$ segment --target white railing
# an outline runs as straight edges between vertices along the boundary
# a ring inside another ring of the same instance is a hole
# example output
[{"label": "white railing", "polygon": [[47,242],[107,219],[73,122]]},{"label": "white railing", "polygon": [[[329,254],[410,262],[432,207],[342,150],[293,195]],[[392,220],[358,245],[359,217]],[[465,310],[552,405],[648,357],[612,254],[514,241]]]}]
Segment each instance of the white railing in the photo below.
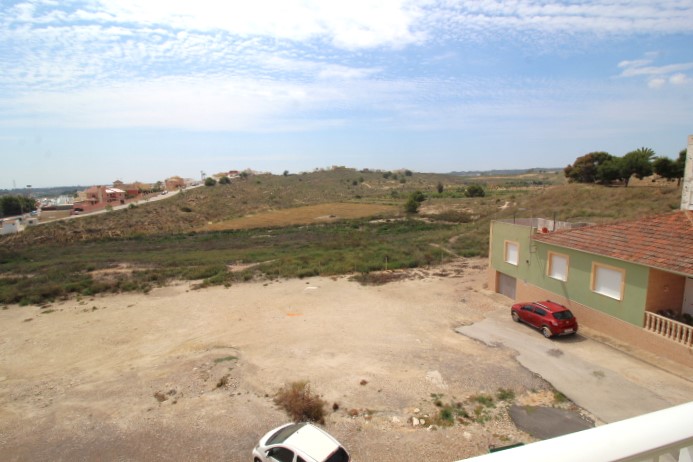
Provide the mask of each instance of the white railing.
[{"label": "white railing", "polygon": [[534,443],[465,460],[465,462],[514,462],[518,461],[547,462],[585,462],[619,461],[626,462],[661,462],[666,461],[693,462],[693,402],[685,404],[606,425]]},{"label": "white railing", "polygon": [[693,327],[650,312],[645,312],[645,322],[644,329],[650,332],[657,334],[688,347],[693,347]]}]

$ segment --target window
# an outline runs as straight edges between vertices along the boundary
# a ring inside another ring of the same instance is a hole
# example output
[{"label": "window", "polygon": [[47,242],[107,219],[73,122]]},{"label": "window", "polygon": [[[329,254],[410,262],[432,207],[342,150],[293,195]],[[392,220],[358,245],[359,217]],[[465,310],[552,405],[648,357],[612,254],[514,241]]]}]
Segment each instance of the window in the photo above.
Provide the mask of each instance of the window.
[{"label": "window", "polygon": [[517,266],[519,261],[519,243],[510,241],[505,241],[505,262],[512,264]]},{"label": "window", "polygon": [[548,272],[548,276],[555,279],[563,281],[567,281],[568,273],[569,261],[569,257],[566,255],[551,252],[547,255],[549,256]]},{"label": "window", "polygon": [[276,447],[268,450],[268,455],[273,461],[282,462],[292,462],[294,457],[293,452],[288,449],[281,447]]},{"label": "window", "polygon": [[593,263],[592,270],[592,290],[595,292],[617,300],[622,300],[625,277],[625,270],[596,263]]}]

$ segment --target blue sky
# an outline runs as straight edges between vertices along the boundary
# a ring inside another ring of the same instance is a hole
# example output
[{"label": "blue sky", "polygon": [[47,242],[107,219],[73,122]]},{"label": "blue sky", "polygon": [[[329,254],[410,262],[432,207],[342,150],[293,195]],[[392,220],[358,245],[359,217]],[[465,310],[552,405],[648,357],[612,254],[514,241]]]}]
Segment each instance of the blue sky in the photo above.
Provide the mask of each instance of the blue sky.
[{"label": "blue sky", "polygon": [[586,152],[604,150],[618,156],[643,145],[673,159],[693,132],[693,4],[690,0],[504,1],[480,0],[256,0],[250,1],[182,0],[0,0],[0,188],[81,184],[109,184],[113,181],[153,181],[175,175],[191,177],[233,169],[300,172],[337,165],[359,168],[408,169],[425,172],[564,166]]}]

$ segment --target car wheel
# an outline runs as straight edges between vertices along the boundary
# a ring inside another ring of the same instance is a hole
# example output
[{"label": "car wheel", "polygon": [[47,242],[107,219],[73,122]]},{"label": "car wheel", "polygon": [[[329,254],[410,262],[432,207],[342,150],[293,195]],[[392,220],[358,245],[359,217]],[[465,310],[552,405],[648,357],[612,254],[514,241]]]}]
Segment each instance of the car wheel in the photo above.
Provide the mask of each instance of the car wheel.
[{"label": "car wheel", "polygon": [[520,319],[518,314],[516,313],[518,312],[513,311],[512,313],[511,311],[511,316],[514,322],[520,322]]},{"label": "car wheel", "polygon": [[550,329],[546,326],[544,326],[541,331],[545,338],[551,338],[553,334],[552,333]]}]

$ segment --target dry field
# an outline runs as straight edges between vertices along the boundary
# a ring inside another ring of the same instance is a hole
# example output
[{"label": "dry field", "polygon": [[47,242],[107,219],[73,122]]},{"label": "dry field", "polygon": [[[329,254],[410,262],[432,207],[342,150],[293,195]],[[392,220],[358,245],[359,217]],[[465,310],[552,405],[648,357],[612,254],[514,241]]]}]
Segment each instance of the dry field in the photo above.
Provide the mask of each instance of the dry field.
[{"label": "dry field", "polygon": [[325,223],[347,219],[355,219],[378,215],[395,215],[400,211],[398,207],[386,205],[361,203],[328,203],[269,211],[211,224],[204,226],[200,231],[212,231],[278,227]]},{"label": "dry field", "polygon": [[[514,362],[510,350],[487,347],[453,331],[455,327],[482,319],[487,312],[506,306],[504,301],[484,292],[485,260],[461,260],[433,270],[412,270],[406,279],[381,286],[362,286],[346,277],[297,279],[190,290],[187,284],[153,290],[149,295],[127,294],[63,301],[43,308],[12,306],[0,312],[0,459],[7,461],[32,460],[249,460],[252,447],[263,433],[288,419],[274,404],[271,397],[286,383],[306,379],[329,405],[326,426],[350,451],[354,461],[457,460],[487,452],[489,446],[531,440],[510,423],[503,402],[489,409],[473,401],[481,393],[495,397],[501,388],[515,392],[515,402],[537,402],[552,396],[550,385]],[[429,426],[439,410],[434,401],[463,404],[471,416],[451,427]]]}]

